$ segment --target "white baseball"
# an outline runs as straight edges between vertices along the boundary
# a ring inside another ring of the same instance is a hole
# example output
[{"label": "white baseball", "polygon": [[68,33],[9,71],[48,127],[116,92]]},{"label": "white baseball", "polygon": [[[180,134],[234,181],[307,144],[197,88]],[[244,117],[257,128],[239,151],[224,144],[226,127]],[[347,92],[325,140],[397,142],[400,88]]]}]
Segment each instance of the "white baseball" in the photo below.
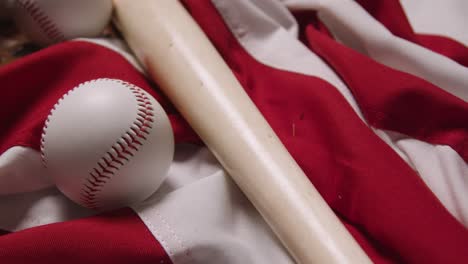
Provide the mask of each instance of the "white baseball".
[{"label": "white baseball", "polygon": [[157,101],[143,89],[126,82],[114,79],[97,79],[80,84],[61,98],[51,111],[45,124],[41,141],[41,151],[45,166],[59,189],[70,199],[83,206],[95,209],[110,209],[133,204],[145,199],[155,192],[165,178],[173,158],[174,148],[173,132],[167,115]]},{"label": "white baseball", "polygon": [[81,37],[94,37],[100,34],[109,22],[112,11],[112,0],[15,0],[14,17],[16,22],[20,29],[26,33],[33,41],[41,45],[47,45],[70,39]]}]

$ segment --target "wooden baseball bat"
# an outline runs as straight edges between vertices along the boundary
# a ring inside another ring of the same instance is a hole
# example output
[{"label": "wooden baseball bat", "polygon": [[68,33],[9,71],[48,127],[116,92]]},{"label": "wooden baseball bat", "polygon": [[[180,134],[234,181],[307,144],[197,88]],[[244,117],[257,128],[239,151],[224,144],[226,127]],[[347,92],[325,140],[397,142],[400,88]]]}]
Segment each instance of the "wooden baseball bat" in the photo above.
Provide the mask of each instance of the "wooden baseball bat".
[{"label": "wooden baseball bat", "polygon": [[150,75],[157,83],[206,144],[277,235],[294,259],[299,263],[372,263],[332,211],[282,144],[266,121],[250,99],[215,48],[184,7],[177,0],[114,0],[116,15],[115,20],[134,53]]}]

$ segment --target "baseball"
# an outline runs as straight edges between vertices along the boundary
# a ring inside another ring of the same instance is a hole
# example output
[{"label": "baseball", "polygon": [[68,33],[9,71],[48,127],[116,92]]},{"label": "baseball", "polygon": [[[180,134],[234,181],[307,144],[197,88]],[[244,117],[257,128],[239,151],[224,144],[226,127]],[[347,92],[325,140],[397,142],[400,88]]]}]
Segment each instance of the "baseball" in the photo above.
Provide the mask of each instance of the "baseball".
[{"label": "baseball", "polygon": [[81,37],[94,37],[100,34],[106,26],[110,20],[112,9],[112,0],[15,0],[14,11],[14,18],[19,28],[33,41],[41,45],[48,45],[70,39]]},{"label": "baseball", "polygon": [[44,126],[41,142],[41,154],[47,170],[61,192],[80,205],[94,209],[111,209],[133,204],[145,199],[157,190],[165,178],[174,155],[174,142],[172,129],[168,117],[157,101],[143,89],[126,82],[114,79],[97,79],[80,84],[65,95],[57,102],[51,111]]}]

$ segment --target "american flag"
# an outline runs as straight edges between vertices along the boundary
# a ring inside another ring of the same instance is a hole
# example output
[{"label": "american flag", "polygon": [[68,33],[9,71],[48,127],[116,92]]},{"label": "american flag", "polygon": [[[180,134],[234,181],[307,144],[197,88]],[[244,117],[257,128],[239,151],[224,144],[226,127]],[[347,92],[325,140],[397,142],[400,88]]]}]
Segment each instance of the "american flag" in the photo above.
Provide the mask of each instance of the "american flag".
[{"label": "american flag", "polygon": [[[468,30],[468,2],[461,0],[356,0],[183,0],[184,5],[213,43],[245,90],[322,196],[374,263],[468,263]],[[294,263],[262,218],[227,175],[211,153],[158,88],[140,69],[122,39],[113,34],[104,38],[71,40],[29,53],[22,58],[1,60],[0,77],[0,263],[261,263]],[[80,83],[97,78],[116,78],[135,84],[154,96],[168,113],[176,140],[176,153],[167,179],[156,193],[143,203],[100,214],[76,205],[58,191],[42,166],[39,151],[42,128],[51,108],[62,95]],[[11,47],[5,44],[1,54],[11,54]]]}]

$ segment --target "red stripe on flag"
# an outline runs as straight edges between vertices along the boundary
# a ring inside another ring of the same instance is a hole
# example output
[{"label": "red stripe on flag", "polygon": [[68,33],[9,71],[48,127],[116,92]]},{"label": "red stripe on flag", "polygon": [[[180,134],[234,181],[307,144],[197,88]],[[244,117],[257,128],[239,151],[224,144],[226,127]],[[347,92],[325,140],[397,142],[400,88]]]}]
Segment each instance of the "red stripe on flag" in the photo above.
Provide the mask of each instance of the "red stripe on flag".
[{"label": "red stripe on flag", "polygon": [[310,26],[307,30],[308,44],[311,49],[325,59],[343,79],[351,90],[361,109],[369,123],[375,127],[399,132],[431,143],[451,146],[468,163],[468,104],[462,100],[452,95],[424,80],[409,74],[395,70],[376,62],[357,52],[338,43]]},{"label": "red stripe on flag", "polygon": [[87,218],[31,228],[0,237],[0,262],[11,264],[29,263],[42,264],[62,264],[102,263],[125,264],[131,263],[146,264],[168,264],[172,263],[159,243],[135,213],[130,209],[123,209],[113,212]]}]

